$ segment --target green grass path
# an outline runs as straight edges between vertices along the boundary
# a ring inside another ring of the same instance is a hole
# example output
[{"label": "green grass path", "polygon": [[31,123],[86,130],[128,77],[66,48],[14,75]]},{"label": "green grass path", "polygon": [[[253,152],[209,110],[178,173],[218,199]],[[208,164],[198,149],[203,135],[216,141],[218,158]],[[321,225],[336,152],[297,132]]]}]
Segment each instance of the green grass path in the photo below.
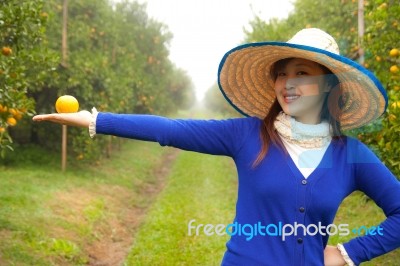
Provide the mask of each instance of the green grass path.
[{"label": "green grass path", "polygon": [[233,220],[236,195],[237,180],[232,161],[226,157],[212,156],[189,152],[181,152],[173,168],[168,180],[167,186],[159,196],[157,201],[150,210],[143,225],[136,236],[132,250],[125,265],[219,265],[225,250],[225,243],[228,239],[226,235],[220,236],[215,234],[207,237],[202,231],[196,236],[194,229],[191,236],[188,235],[188,224],[190,220],[194,219],[193,225],[206,224],[228,224]]}]

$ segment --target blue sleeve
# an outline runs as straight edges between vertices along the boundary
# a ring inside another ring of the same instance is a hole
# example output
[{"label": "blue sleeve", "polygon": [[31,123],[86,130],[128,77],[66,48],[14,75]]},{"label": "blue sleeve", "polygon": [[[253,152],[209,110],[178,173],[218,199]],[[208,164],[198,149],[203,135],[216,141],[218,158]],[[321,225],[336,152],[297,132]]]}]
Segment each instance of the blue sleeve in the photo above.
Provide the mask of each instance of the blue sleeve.
[{"label": "blue sleeve", "polygon": [[96,122],[96,134],[105,134],[134,139],[157,142],[163,146],[170,146],[186,150],[216,155],[224,155],[233,157],[243,144],[245,138],[257,123],[257,118],[234,118],[222,120],[177,119],[172,119],[164,117],[152,115],[99,113]]},{"label": "blue sleeve", "polygon": [[357,189],[363,192],[374,201],[383,211],[387,218],[379,225],[382,229],[381,234],[367,235],[355,238],[344,244],[346,250],[350,257],[356,265],[373,258],[384,254],[400,247],[400,182],[369,148],[365,145],[358,141],[352,140],[348,147],[348,158],[353,165]]}]

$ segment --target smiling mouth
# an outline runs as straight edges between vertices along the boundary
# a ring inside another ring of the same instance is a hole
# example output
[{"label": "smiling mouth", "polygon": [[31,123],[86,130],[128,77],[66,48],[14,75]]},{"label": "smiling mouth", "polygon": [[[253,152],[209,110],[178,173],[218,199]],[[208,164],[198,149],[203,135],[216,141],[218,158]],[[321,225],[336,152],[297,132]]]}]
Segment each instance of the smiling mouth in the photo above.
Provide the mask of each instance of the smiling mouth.
[{"label": "smiling mouth", "polygon": [[286,95],[288,96],[284,96],[284,100],[286,103],[290,103],[293,102],[299,98],[301,97],[298,95]]}]

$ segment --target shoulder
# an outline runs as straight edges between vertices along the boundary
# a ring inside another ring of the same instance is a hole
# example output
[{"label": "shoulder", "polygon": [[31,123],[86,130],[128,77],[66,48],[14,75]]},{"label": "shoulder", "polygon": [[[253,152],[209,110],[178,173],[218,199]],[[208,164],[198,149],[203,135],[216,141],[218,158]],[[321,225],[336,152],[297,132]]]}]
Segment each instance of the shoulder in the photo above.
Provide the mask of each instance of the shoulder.
[{"label": "shoulder", "polygon": [[348,164],[349,163],[375,163],[380,162],[380,161],[372,149],[362,142],[356,138],[348,136],[344,136],[337,140],[336,141],[336,145],[341,147],[346,154]]},{"label": "shoulder", "polygon": [[259,125],[263,123],[263,120],[257,117],[235,117],[231,118],[228,118],[224,120],[236,122],[239,123],[243,123]]},{"label": "shoulder", "polygon": [[217,121],[230,124],[234,128],[239,131],[257,130],[259,129],[263,122],[260,118],[254,117],[236,117],[234,118],[230,118],[222,120],[217,120]]}]

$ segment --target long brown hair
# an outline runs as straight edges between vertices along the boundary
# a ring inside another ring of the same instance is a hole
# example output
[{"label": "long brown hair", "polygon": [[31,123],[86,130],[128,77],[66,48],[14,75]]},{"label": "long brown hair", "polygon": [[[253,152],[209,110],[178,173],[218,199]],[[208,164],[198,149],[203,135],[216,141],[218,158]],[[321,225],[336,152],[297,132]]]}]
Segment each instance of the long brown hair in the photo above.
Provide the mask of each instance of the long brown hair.
[{"label": "long brown hair", "polygon": [[[336,118],[340,117],[341,103],[341,98],[339,97],[341,94],[340,86],[338,78],[327,67],[320,65],[326,77],[326,81],[331,88],[328,94],[325,98],[321,113],[321,120],[327,120],[330,125],[333,139],[337,139],[341,138],[342,134],[339,121]],[[282,110],[282,108],[276,98],[263,121],[263,123],[260,129],[261,148],[256,158],[253,163],[253,168],[257,166],[264,159],[267,154],[271,144],[275,144],[282,148],[285,152],[287,152],[283,144],[281,139],[275,129],[274,124],[276,118]],[[276,80],[279,71],[285,67],[293,58],[287,58],[276,62],[271,69],[270,75]]]}]

